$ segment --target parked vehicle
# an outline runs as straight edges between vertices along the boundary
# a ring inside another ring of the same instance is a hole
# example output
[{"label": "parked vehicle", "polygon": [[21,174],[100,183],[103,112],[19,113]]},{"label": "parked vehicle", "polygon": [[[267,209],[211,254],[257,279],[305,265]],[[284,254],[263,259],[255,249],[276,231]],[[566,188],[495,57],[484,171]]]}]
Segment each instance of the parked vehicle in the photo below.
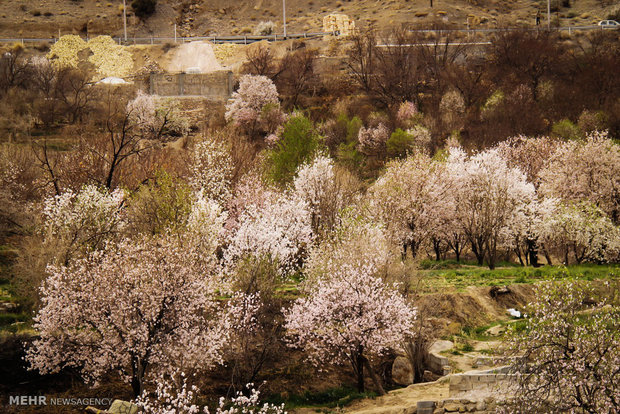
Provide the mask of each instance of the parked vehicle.
[{"label": "parked vehicle", "polygon": [[614,20],[603,20],[598,23],[598,25],[602,27],[600,28],[607,29],[619,29],[620,27],[620,23]]}]

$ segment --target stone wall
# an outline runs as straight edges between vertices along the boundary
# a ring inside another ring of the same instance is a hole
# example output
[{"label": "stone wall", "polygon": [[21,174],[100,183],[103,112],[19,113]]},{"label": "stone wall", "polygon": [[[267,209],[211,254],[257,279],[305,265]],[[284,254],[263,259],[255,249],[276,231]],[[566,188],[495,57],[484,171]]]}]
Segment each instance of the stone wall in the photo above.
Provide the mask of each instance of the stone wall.
[{"label": "stone wall", "polygon": [[231,71],[218,71],[214,72],[201,74],[179,73],[174,74],[164,73],[150,74],[150,93],[154,95],[165,96],[199,96],[218,101],[226,101],[232,94],[234,83],[233,76]]},{"label": "stone wall", "polygon": [[495,413],[498,406],[504,405],[505,401],[499,401],[492,397],[487,397],[487,398],[476,400],[463,398],[461,399],[448,399],[437,401],[420,401],[414,409],[407,411],[411,414],[441,414],[448,413],[465,412],[481,414],[488,414]]},{"label": "stone wall", "polygon": [[469,373],[467,374],[455,374],[450,377],[450,382],[449,391],[451,396],[474,391],[478,392],[483,391],[491,391],[506,383],[512,374],[500,373],[483,373],[475,374]]}]

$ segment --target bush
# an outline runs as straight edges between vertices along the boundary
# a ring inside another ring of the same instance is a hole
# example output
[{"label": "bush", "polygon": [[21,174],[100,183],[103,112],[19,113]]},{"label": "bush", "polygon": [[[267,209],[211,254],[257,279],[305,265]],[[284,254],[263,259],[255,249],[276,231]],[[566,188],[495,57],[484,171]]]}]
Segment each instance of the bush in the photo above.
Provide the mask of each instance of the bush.
[{"label": "bush", "polygon": [[258,23],[254,31],[255,36],[256,35],[265,36],[271,35],[274,31],[275,27],[275,24],[271,21],[260,21],[262,22]]},{"label": "bush", "polygon": [[394,132],[391,135],[386,144],[387,152],[388,157],[393,158],[405,158],[409,152],[411,152],[415,144],[413,136],[407,132],[399,128]]},{"label": "bush", "polygon": [[298,115],[293,117],[285,124],[281,137],[276,146],[269,155],[270,168],[268,174],[270,179],[279,184],[285,184],[292,179],[299,165],[309,161],[320,147],[319,136],[310,120],[302,115]]},{"label": "bush", "polygon": [[566,140],[578,140],[582,138],[582,133],[580,128],[568,119],[564,119],[552,125],[552,131],[553,135]]},{"label": "bush", "polygon": [[131,5],[135,15],[141,18],[145,18],[151,15],[155,12],[156,8],[157,0],[134,0]]}]

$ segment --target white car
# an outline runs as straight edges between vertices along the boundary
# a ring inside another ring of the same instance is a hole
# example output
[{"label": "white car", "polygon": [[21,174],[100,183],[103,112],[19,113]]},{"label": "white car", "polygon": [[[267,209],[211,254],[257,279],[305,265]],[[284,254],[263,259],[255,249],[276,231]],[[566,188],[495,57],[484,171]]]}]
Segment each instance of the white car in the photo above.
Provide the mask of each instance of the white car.
[{"label": "white car", "polygon": [[598,23],[598,25],[602,27],[600,28],[607,29],[616,29],[620,28],[620,23],[614,20],[603,20]]}]

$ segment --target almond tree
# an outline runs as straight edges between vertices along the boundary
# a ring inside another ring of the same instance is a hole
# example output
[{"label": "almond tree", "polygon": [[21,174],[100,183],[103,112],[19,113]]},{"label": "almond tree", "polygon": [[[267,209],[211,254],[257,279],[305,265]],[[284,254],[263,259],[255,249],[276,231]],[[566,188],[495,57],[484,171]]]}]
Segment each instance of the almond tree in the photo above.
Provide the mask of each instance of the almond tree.
[{"label": "almond tree", "polygon": [[177,367],[184,369],[207,368],[221,360],[221,349],[227,337],[227,327],[220,317],[215,295],[221,287],[213,263],[215,244],[197,243],[192,232],[183,235],[164,236],[154,239],[125,240],[94,252],[65,266],[53,266],[49,268],[49,276],[41,288],[43,306],[35,318],[34,328],[40,336],[26,352],[30,367],[44,374],[57,372],[64,367],[77,367],[88,382],[96,382],[108,373],[118,372],[123,381],[130,383],[135,397],[143,394],[145,383],[150,375]]},{"label": "almond tree", "polygon": [[508,348],[518,357],[513,367],[516,374],[513,378],[514,405],[508,408],[513,413],[617,413],[620,409],[620,332],[617,328],[617,322],[620,317],[620,308],[617,302],[596,301],[594,306],[586,305],[593,302],[593,293],[582,284],[571,282],[560,285],[546,283],[538,286],[535,302],[529,305],[525,312],[527,328],[509,339]]},{"label": "almond tree", "polygon": [[403,257],[409,247],[414,257],[422,243],[428,240],[437,223],[439,207],[450,199],[450,182],[443,179],[439,171],[443,167],[440,163],[432,161],[428,156],[418,154],[401,161],[397,160],[389,163],[383,176],[381,176],[369,190],[370,208],[373,213],[384,225],[393,242],[403,247]]},{"label": "almond tree", "polygon": [[272,132],[284,121],[284,115],[281,111],[276,87],[273,82],[265,76],[259,75],[243,75],[239,82],[239,87],[227,104],[226,109],[225,117],[227,121],[232,122],[244,129],[252,138],[256,138],[258,134]]},{"label": "almond tree", "polygon": [[314,234],[320,237],[326,237],[338,225],[341,211],[353,201],[357,184],[356,180],[348,171],[335,166],[333,160],[326,156],[320,155],[311,162],[302,165],[298,168],[296,177],[293,183],[293,194],[306,202],[311,215],[311,221]]},{"label": "almond tree", "polygon": [[566,203],[558,205],[552,212],[547,214],[541,224],[540,229],[541,236],[547,249],[554,249],[563,260],[564,264],[568,265],[571,252],[576,263],[580,263],[585,260],[597,262],[616,262],[620,257],[620,228],[614,225],[607,215],[593,204],[586,202]]},{"label": "almond tree", "polygon": [[509,167],[496,150],[489,150],[470,157],[457,149],[452,149],[448,163],[448,168],[453,179],[459,221],[464,232],[480,265],[487,256],[489,268],[494,269],[497,258],[497,251],[502,243],[505,229],[510,219],[521,205],[536,197],[533,185],[527,182],[525,175],[518,169]]},{"label": "almond tree", "polygon": [[616,224],[620,223],[620,146],[607,137],[607,133],[594,132],[586,137],[584,142],[572,141],[564,143],[554,154],[550,159],[547,168],[540,172],[541,180],[540,190],[542,194],[559,198],[570,201],[580,201],[587,200],[601,208]]},{"label": "almond tree", "polygon": [[55,246],[59,263],[67,264],[71,258],[80,252],[84,253],[102,247],[105,242],[112,239],[126,224],[122,209],[125,199],[125,192],[119,189],[109,192],[105,189],[100,189],[95,186],[90,185],[83,187],[79,193],[68,190],[60,195],[47,198],[44,202],[43,211],[44,227],[43,231],[46,244]]},{"label": "almond tree", "polygon": [[229,266],[233,265],[241,258],[246,255],[253,255],[259,257],[264,257],[277,264],[283,274],[298,267],[302,262],[306,252],[314,237],[311,224],[311,215],[306,202],[300,198],[288,193],[283,194],[271,189],[266,190],[259,187],[256,193],[256,199],[243,206],[234,225],[235,229],[231,233],[228,246],[225,255],[225,260]]},{"label": "almond tree", "polygon": [[332,275],[320,279],[305,288],[307,296],[297,300],[291,308],[285,311],[286,327],[290,336],[291,345],[304,348],[312,362],[319,366],[328,363],[350,363],[357,378],[357,387],[359,392],[364,392],[364,369],[367,369],[378,391],[383,394],[383,389],[369,362],[369,358],[378,355],[401,342],[407,334],[411,334],[416,312],[397,291],[394,286],[386,284],[383,280],[375,276],[376,270],[374,265],[362,261],[354,265],[347,264],[342,266]]}]

